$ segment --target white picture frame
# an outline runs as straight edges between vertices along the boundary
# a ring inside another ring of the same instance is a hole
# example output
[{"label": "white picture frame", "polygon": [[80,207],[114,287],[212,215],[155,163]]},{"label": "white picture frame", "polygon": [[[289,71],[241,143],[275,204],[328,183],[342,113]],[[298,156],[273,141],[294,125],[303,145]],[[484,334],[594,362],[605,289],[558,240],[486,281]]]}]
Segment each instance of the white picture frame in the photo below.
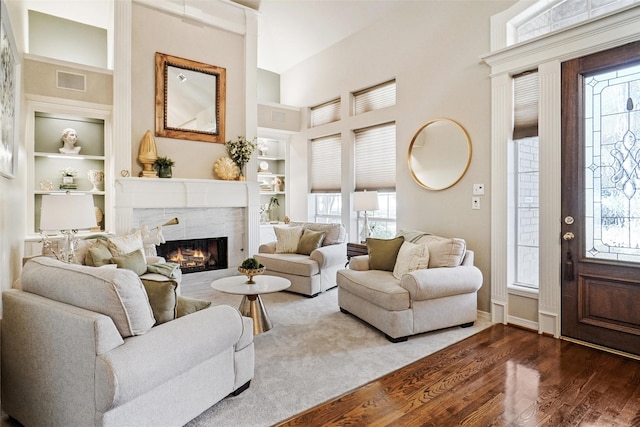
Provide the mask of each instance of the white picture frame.
[{"label": "white picture frame", "polygon": [[18,158],[18,131],[19,104],[20,94],[19,89],[20,79],[19,66],[20,60],[13,35],[6,6],[6,0],[0,0],[0,175],[13,180],[17,174]]}]

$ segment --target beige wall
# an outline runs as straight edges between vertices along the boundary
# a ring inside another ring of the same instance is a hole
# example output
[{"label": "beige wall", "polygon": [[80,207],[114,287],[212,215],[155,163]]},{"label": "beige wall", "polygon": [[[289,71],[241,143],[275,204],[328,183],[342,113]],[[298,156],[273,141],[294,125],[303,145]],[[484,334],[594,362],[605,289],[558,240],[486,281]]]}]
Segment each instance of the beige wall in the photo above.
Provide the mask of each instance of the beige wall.
[{"label": "beige wall", "polygon": [[[153,131],[155,126],[155,51],[226,68],[227,83],[226,100],[226,141],[245,134],[245,66],[244,37],[227,31],[199,25],[133,2],[132,17],[132,110],[131,130],[132,176],[136,176],[143,169],[137,159],[140,141],[147,130]],[[219,158],[227,155],[224,144],[188,141],[156,137],[159,156],[168,156],[176,162],[173,171],[173,178],[190,178],[213,179],[213,163]]]},{"label": "beige wall", "polygon": [[[397,105],[386,112],[367,113],[384,121],[395,118],[397,127],[397,150],[396,154],[398,217],[398,227],[424,230],[433,233],[464,238],[476,255],[476,265],[483,271],[484,283],[479,293],[479,310],[490,311],[490,177],[490,89],[489,68],[480,61],[480,55],[490,50],[490,16],[512,5],[510,1],[459,1],[455,2],[410,2],[399,11],[386,17],[374,27],[362,31],[281,74],[281,100],[284,105],[312,106],[342,95],[343,105],[351,92],[395,77],[397,81]],[[429,119],[445,117],[458,121],[469,133],[473,148],[472,162],[467,173],[459,183],[450,189],[434,192],[423,189],[413,181],[407,167],[407,149],[415,131]],[[313,131],[304,130],[300,135],[294,136],[291,149],[292,176],[296,180],[290,184],[292,218],[306,218],[307,168],[307,140],[318,135]],[[472,186],[475,182],[485,184],[485,195],[481,197],[481,210],[471,210]],[[358,126],[358,120],[350,119],[330,126],[331,131],[346,132]]]}]

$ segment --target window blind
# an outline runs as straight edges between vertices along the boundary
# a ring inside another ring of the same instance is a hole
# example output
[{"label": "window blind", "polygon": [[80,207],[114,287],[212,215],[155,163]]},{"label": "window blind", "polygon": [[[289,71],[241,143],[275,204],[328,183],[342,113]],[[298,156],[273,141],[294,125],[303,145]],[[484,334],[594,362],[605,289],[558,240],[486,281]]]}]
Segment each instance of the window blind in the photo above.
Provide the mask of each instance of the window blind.
[{"label": "window blind", "polygon": [[528,137],[538,136],[538,71],[533,71],[522,74],[513,78],[514,84],[514,119],[513,140],[516,140]]},{"label": "window blind", "polygon": [[311,192],[316,193],[320,193],[341,192],[341,139],[339,134],[329,136],[311,140]]},{"label": "window blind", "polygon": [[371,190],[386,191],[395,191],[396,183],[396,126],[394,122],[386,124],[355,130],[355,191]]},{"label": "window blind", "polygon": [[310,127],[316,127],[325,124],[340,120],[340,115],[341,105],[340,98],[328,102],[311,108],[310,109]]},{"label": "window blind", "polygon": [[395,79],[354,93],[354,114],[356,115],[375,110],[381,109],[390,106],[395,105],[396,101],[396,84]]}]

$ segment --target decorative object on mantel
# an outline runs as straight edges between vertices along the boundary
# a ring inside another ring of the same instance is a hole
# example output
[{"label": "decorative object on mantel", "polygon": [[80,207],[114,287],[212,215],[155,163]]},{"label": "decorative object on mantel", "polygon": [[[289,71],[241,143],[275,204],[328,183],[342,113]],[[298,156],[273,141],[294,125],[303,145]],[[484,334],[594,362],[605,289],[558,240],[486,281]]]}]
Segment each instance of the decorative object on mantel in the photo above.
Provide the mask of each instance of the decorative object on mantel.
[{"label": "decorative object on mantel", "polygon": [[237,140],[226,141],[225,145],[230,158],[238,165],[240,172],[238,179],[242,181],[246,179],[244,176],[242,171],[244,166],[250,159],[252,154],[255,150],[257,145],[256,142],[257,138],[249,140],[243,136],[238,136]]},{"label": "decorative object on mantel", "polygon": [[246,258],[242,263],[240,267],[238,267],[238,271],[242,274],[248,277],[246,284],[255,284],[255,281],[252,280],[254,276],[263,274],[265,271],[265,267],[261,264],[254,258]]},{"label": "decorative object on mantel", "polygon": [[59,152],[63,154],[78,154],[82,148],[79,146],[74,146],[77,141],[77,133],[75,129],[69,128],[64,129],[61,138],[62,143],[63,141],[63,147],[59,148]]},{"label": "decorative object on mantel", "polygon": [[78,172],[77,170],[70,167],[68,167],[60,171],[62,178],[61,183],[59,188],[66,190],[73,190],[77,189],[77,185],[75,182],[75,178]]},{"label": "decorative object on mantel", "polygon": [[104,172],[100,170],[89,170],[88,173],[88,178],[93,187],[90,191],[92,192],[96,192],[100,191],[98,187],[98,185],[103,183],[104,181]]},{"label": "decorative object on mantel", "polygon": [[152,166],[157,170],[159,178],[172,178],[172,166],[176,165],[173,160],[167,157],[158,157]]},{"label": "decorative object on mantel", "polygon": [[151,178],[155,178],[158,176],[156,171],[153,166],[158,158],[156,142],[151,131],[147,130],[142,138],[139,149],[138,160],[143,166],[143,169],[140,173],[139,177]]},{"label": "decorative object on mantel", "polygon": [[237,164],[229,157],[222,157],[217,160],[214,164],[214,171],[217,176],[224,180],[235,180],[240,174],[240,170]]},{"label": "decorative object on mantel", "polygon": [[121,170],[120,175],[125,178],[130,176],[130,172],[127,170],[123,170],[125,169]]}]

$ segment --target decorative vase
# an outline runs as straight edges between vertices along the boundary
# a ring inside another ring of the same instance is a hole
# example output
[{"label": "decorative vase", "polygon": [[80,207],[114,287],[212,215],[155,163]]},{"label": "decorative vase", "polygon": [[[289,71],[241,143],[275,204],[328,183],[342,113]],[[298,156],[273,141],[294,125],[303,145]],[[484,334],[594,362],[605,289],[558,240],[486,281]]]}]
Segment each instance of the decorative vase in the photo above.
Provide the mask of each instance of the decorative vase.
[{"label": "decorative vase", "polygon": [[247,276],[248,280],[245,284],[256,284],[252,277],[263,274],[265,271],[265,267],[260,268],[256,269],[246,269],[239,267],[238,266],[238,271],[242,274],[246,276]]},{"label": "decorative vase", "polygon": [[269,208],[269,221],[274,224],[279,222],[279,206],[274,204],[272,204]]},{"label": "decorative vase", "polygon": [[104,172],[100,170],[89,170],[88,173],[88,178],[93,187],[93,188],[89,191],[94,192],[100,191],[98,187],[98,185],[103,183],[104,179]]},{"label": "decorative vase", "polygon": [[172,176],[172,166],[163,165],[158,167],[158,174],[159,178],[171,178]]}]

